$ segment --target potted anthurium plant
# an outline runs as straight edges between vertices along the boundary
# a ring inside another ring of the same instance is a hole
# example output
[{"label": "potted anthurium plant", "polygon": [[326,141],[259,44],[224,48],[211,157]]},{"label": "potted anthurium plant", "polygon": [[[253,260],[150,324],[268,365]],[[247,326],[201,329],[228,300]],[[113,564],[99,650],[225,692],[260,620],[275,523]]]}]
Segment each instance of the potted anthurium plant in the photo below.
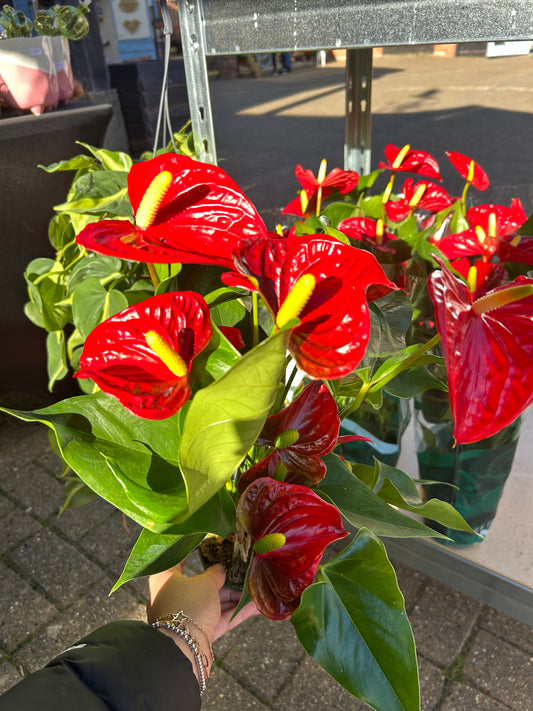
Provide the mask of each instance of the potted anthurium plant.
[{"label": "potted anthurium plant", "polygon": [[[532,337],[531,332],[533,293],[529,271],[533,262],[533,219],[528,220],[520,201],[514,198],[509,206],[491,204],[467,205],[467,194],[471,186],[482,192],[489,187],[489,178],[479,164],[465,155],[448,151],[447,157],[465,181],[462,196],[453,198],[441,185],[439,163],[426,152],[388,145],[378,170],[357,182],[360,194],[321,208],[319,199],[336,179],[339,190],[345,192],[336,171],[316,177],[298,165],[296,174],[302,186],[301,195],[284,209],[303,221],[296,226],[297,232],[314,231],[320,219],[340,239],[349,238],[351,244],[372,252],[399,286],[408,292],[415,312],[407,340],[412,344],[441,335],[442,343],[432,349],[445,355],[445,366],[434,363],[428,367],[439,380],[415,395],[415,422],[420,476],[434,481],[423,486],[424,492],[452,502],[478,534],[485,535],[495,515],[498,501],[511,468],[520,430],[520,414],[531,402]],[[479,535],[440,528],[451,536],[453,545],[469,545],[480,541]],[[345,446],[359,459],[370,451],[382,460],[384,454],[372,442]],[[359,409],[350,430],[368,435],[368,407]],[[390,175],[384,191],[370,196],[369,192],[381,172]],[[390,394],[406,397],[403,375],[387,388]],[[393,190],[397,175],[406,172],[423,176],[418,182],[407,176],[399,192]],[[383,409],[373,415],[374,423],[383,423]],[[419,386],[428,374],[418,369]]]},{"label": "potted anthurium plant", "polygon": [[[318,178],[301,169],[303,191],[291,209],[299,218],[287,234],[270,233],[251,202],[224,170],[192,159],[189,140],[183,134],[179,153],[165,153],[133,165],[127,156],[96,149],[47,169],[76,171],[72,189],[51,223],[50,234],[57,258],[34,260],[25,272],[30,295],[27,314],[48,332],[50,383],[66,375],[71,364],[85,393],[33,412],[10,411],[15,417],[46,424],[71,480],[70,503],[92,490],[144,527],[114,588],[136,577],[152,574],[179,562],[210,537],[230,542],[231,558],[242,560],[246,575],[241,602],[252,599],[262,614],[275,621],[290,618],[304,649],[352,694],[379,711],[417,711],[420,705],[415,647],[402,596],[381,537],[446,537],[410,514],[415,513],[448,529],[473,532],[451,504],[435,499],[424,501],[411,477],[377,458],[370,466],[339,456],[336,448],[347,444],[339,434],[341,421],[367,402],[378,410],[384,393],[405,398],[445,385],[437,372],[446,365],[457,441],[471,441],[472,431],[488,421],[486,397],[507,400],[506,415],[490,413],[490,427],[501,428],[514,419],[531,398],[531,388],[516,393],[516,350],[491,350],[496,326],[512,317],[513,343],[527,341],[523,314],[531,311],[533,280],[522,276],[482,297],[471,291],[428,237],[430,227],[465,228],[459,202],[450,199],[419,214],[423,190],[414,188],[419,200],[393,193],[392,181],[378,198],[368,195],[376,178],[384,171],[421,173],[436,162],[423,152],[388,148],[388,164],[366,178],[349,171],[321,169]],[[487,336],[483,345],[513,367],[485,369],[484,402],[466,408],[458,398],[458,379],[477,327]],[[432,263],[430,287],[444,354],[433,353],[440,335],[422,336],[419,285],[425,277],[420,269],[408,284],[408,266]],[[387,205],[398,214],[403,203],[405,213],[398,224],[387,216]],[[337,540],[333,557],[322,553]]]}]

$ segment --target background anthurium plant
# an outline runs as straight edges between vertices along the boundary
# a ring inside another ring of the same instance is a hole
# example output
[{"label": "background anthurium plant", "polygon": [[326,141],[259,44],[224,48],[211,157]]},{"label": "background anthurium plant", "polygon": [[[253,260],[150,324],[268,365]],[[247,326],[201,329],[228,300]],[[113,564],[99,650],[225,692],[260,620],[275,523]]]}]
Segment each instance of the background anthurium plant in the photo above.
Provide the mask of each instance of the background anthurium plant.
[{"label": "background anthurium plant", "polygon": [[[440,184],[439,165],[428,153],[389,145],[378,169],[366,177],[322,165],[317,176],[298,165],[295,173],[303,188],[285,209],[296,218],[289,232],[270,232],[251,202],[223,169],[194,160],[186,131],[176,136],[181,153],[163,153],[134,165],[128,156],[84,146],[90,152],[46,168],[77,171],[70,192],[51,223],[50,236],[57,258],[33,260],[25,273],[30,297],[26,315],[48,331],[50,388],[72,368],[84,393],[34,412],[10,411],[19,418],[46,424],[69,477],[66,505],[75,505],[94,491],[144,527],[115,586],[169,567],[189,555],[209,534],[233,539],[235,556],[242,554],[248,565],[242,604],[251,597],[262,614],[275,621],[290,617],[303,647],[348,691],[379,711],[418,711],[419,699],[415,646],[395,574],[380,537],[444,537],[409,514],[414,513],[459,530],[472,530],[451,506],[438,500],[423,501],[409,475],[377,460],[372,468],[336,455],[341,421],[367,402],[379,410],[384,392],[407,399],[429,388],[449,389],[457,442],[470,442],[498,431],[519,415],[532,399],[533,279],[526,274],[533,257],[531,226],[517,200],[509,207],[486,205],[466,209],[467,188],[486,189],[489,180],[475,161],[454,152],[448,157],[466,181],[463,196],[454,199]],[[382,174],[388,182],[381,193],[369,194]],[[333,553],[322,556],[327,546],[342,539]],[[446,365],[447,383],[437,377]]]}]

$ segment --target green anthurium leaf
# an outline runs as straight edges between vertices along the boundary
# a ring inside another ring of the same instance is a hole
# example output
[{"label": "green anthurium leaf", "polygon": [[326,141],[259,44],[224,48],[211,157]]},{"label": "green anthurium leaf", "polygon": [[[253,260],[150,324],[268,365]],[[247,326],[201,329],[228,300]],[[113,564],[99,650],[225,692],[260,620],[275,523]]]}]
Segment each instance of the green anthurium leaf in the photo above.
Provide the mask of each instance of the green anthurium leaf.
[{"label": "green anthurium leaf", "polygon": [[243,320],[247,313],[246,308],[242,302],[242,301],[234,297],[230,300],[224,301],[216,305],[210,306],[210,311],[213,322],[218,326],[234,326]]},{"label": "green anthurium leaf", "polygon": [[351,243],[349,237],[342,232],[334,228],[329,226],[325,226],[324,230],[325,234],[336,239],[345,244],[350,245]]},{"label": "green anthurium leaf", "polygon": [[84,338],[101,322],[114,315],[128,306],[128,302],[124,293],[115,289],[107,291],[96,277],[89,277],[79,284],[73,292],[72,309],[74,324]]},{"label": "green anthurium leaf", "polygon": [[[444,216],[451,212],[451,219],[448,230],[449,234],[461,232],[467,230],[470,226],[463,212],[461,200],[456,200],[453,206],[444,211],[445,215]],[[439,222],[442,222],[441,213],[438,214]]]},{"label": "green anthurium leaf", "polygon": [[366,175],[361,175],[354,191],[351,192],[350,195],[361,193],[371,188],[376,180],[383,171],[383,169],[377,169]]},{"label": "green anthurium leaf", "polygon": [[35,302],[31,301],[24,304],[24,313],[27,318],[35,325],[41,328],[44,328],[44,323],[41,310]]},{"label": "green anthurium leaf", "polygon": [[382,218],[382,208],[381,195],[374,195],[376,196],[366,197],[361,200],[361,206],[362,212],[364,216],[372,218],[376,220]]},{"label": "green anthurium leaf", "polygon": [[231,619],[233,620],[242,609],[251,601],[251,597],[249,591],[248,584],[248,580],[251,562],[250,558],[250,563],[246,571],[245,578],[243,584],[242,593]]},{"label": "green anthurium leaf", "polygon": [[74,239],[75,235],[71,221],[68,215],[64,213],[53,215],[49,223],[48,232],[49,241],[56,251],[59,251],[63,249],[70,243],[74,243]]},{"label": "green anthurium leaf", "polygon": [[529,236],[533,235],[533,213],[526,221],[526,222],[522,224],[517,233],[518,235],[522,235]]},{"label": "green anthurium leaf", "polygon": [[132,211],[128,196],[127,185],[127,173],[119,171],[97,171],[83,175],[75,182],[73,195],[67,202],[54,206],[55,212],[82,213],[110,213],[118,217],[132,218]]},{"label": "green anthurium leaf", "polygon": [[92,254],[82,259],[73,267],[67,281],[68,290],[71,292],[82,282],[91,277],[97,278],[102,284],[113,278],[117,278],[121,276],[123,265],[123,261],[119,259],[107,256],[95,254]]},{"label": "green anthurium leaf", "polygon": [[48,388],[51,393],[55,382],[62,379],[67,375],[68,371],[66,356],[65,336],[63,330],[48,332],[46,341],[48,382]]},{"label": "green anthurium leaf", "polygon": [[218,380],[194,395],[186,417],[179,455],[180,466],[186,482],[190,512],[194,512],[227,482],[257,438],[274,402],[286,356],[287,331],[281,331],[249,352]]},{"label": "green anthurium leaf", "polygon": [[50,272],[49,274],[38,279],[36,282],[29,286],[29,292],[35,304],[40,309],[44,328],[50,332],[62,330],[68,321],[70,314],[70,307],[61,303],[66,295],[66,287],[57,273]]},{"label": "green anthurium leaf", "polygon": [[372,378],[372,388],[376,389],[381,388],[392,379],[415,364],[418,365],[437,364],[441,365],[443,361],[442,357],[436,356],[430,353],[425,353],[423,347],[419,344],[415,344],[402,349],[386,359],[379,367],[374,374]]},{"label": "green anthurium leaf", "polygon": [[394,396],[404,398],[410,398],[427,390],[432,389],[437,389],[447,391],[447,385],[433,375],[423,366],[418,366],[401,373],[395,377],[383,387],[385,392]]},{"label": "green anthurium leaf", "polygon": [[63,503],[58,515],[61,516],[68,508],[72,508],[84,505],[95,499],[97,495],[82,481],[76,476],[70,476],[66,482],[65,486]]},{"label": "green anthurium leaf", "polygon": [[[181,430],[180,413],[164,420],[146,420],[129,413],[117,400],[103,393],[99,393],[71,398],[34,412],[6,411],[22,420],[42,422],[53,430],[61,456],[68,465],[91,489],[145,527],[160,532],[167,529],[170,523],[177,520],[187,509],[185,489],[176,459]],[[158,521],[162,516],[160,510],[155,518],[147,513],[145,505],[139,506],[130,496],[125,483],[133,482],[140,487],[153,490],[153,497],[174,498],[174,510],[165,523]],[[121,472],[118,479],[109,465],[110,461],[120,462]]]},{"label": "green anthurium leaf", "polygon": [[121,586],[131,580],[155,574],[171,568],[183,560],[194,550],[204,537],[205,533],[196,533],[185,535],[162,533],[154,533],[146,529],[143,529],[132,550],[121,575],[112,588],[111,593],[115,592]]},{"label": "green anthurium leaf", "polygon": [[[160,282],[160,284],[157,289],[156,293],[165,293],[174,290],[178,290],[178,282],[175,278],[178,276],[182,269],[182,265],[179,263],[175,263],[171,264],[155,264],[153,265]],[[175,288],[169,285],[175,283]]]},{"label": "green anthurium leaf", "polygon": [[52,173],[60,171],[82,170],[92,169],[95,163],[94,159],[89,156],[82,154],[70,159],[53,163],[47,166],[42,165],[38,165],[38,167],[48,173]]},{"label": "green anthurium leaf", "polygon": [[101,454],[115,478],[121,485],[129,501],[149,519],[157,523],[166,524],[172,521],[176,512],[184,509],[184,494],[182,482],[176,475],[176,465],[156,457],[152,458],[153,467],[147,472],[146,482],[140,483],[127,474],[120,460],[115,456],[109,456],[102,452]]},{"label": "green anthurium leaf", "polygon": [[349,692],[378,711],[420,711],[418,672],[414,640],[394,571],[382,542],[368,531],[362,530],[342,553],[328,563],[319,567],[318,581],[304,591],[300,604],[291,619],[299,639],[308,654]]},{"label": "green anthurium leaf", "polygon": [[352,217],[355,213],[355,209],[353,205],[345,202],[337,202],[333,203],[329,203],[325,208],[323,214],[329,218],[331,225],[335,229],[342,220]]},{"label": "green anthurium leaf", "polygon": [[209,343],[201,353],[197,355],[193,362],[191,370],[191,380],[202,388],[223,376],[229,369],[241,360],[241,355],[227,339],[223,335],[214,324],[212,327],[212,337]]},{"label": "green anthurium leaf", "polygon": [[448,503],[435,498],[424,502],[413,480],[404,472],[382,462],[376,462],[379,469],[379,481],[376,487],[378,496],[388,503],[402,509],[436,521],[449,528],[465,531],[474,532],[461,515]]},{"label": "green anthurium leaf", "polygon": [[133,578],[142,577],[164,571],[180,562],[194,550],[208,532],[226,538],[235,528],[235,507],[232,499],[227,490],[223,489],[218,492],[194,514],[180,524],[172,525],[163,533],[155,533],[146,529],[142,530],[120,577],[113,587],[113,591]]},{"label": "green anthurium leaf", "polygon": [[405,538],[412,537],[443,537],[428,527],[416,520],[398,511],[388,504],[356,477],[344,462],[337,456],[333,454],[328,454],[323,459],[327,467],[326,477],[320,482],[318,490],[337,506],[343,516],[354,526],[358,528],[368,528],[377,536]]},{"label": "green anthurium leaf", "polygon": [[114,152],[104,149],[97,148],[77,140],[78,145],[82,146],[96,158],[99,160],[104,170],[113,171],[124,171],[129,172],[133,164],[133,160],[128,154],[121,152]]},{"label": "green anthurium leaf", "polygon": [[353,474],[369,488],[373,490],[378,479],[379,475],[379,470],[377,465],[373,466],[357,463],[351,465]]}]

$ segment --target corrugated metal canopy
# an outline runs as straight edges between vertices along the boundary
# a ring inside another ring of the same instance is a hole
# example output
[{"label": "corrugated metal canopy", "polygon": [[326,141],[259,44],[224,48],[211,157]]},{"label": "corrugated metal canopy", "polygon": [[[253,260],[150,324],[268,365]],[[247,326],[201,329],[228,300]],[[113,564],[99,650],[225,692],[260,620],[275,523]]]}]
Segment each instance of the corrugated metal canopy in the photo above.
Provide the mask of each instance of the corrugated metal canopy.
[{"label": "corrugated metal canopy", "polygon": [[526,40],[533,39],[533,0],[337,0],[333,1],[321,0],[203,0],[205,36],[205,50],[208,55],[318,49],[465,42]]}]

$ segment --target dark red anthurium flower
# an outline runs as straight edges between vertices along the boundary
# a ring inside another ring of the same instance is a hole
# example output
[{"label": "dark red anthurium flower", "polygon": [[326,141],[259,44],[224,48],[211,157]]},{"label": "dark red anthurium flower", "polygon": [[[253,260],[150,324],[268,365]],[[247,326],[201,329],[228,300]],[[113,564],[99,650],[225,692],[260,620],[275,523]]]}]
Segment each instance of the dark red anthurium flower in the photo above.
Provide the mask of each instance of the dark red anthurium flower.
[{"label": "dark red anthurium flower", "polygon": [[448,207],[452,204],[452,200],[444,188],[436,184],[429,181],[420,181],[415,184],[412,178],[407,178],[404,182],[402,190],[402,197],[396,201],[390,201],[385,204],[385,208],[387,216],[391,221],[396,222],[402,221],[416,210],[422,210],[435,213]]},{"label": "dark red anthurium flower", "polygon": [[232,346],[238,350],[245,347],[245,343],[243,339],[242,334],[238,328],[230,326],[219,326],[219,329],[226,339],[230,342]]},{"label": "dark red anthurium flower", "polygon": [[[481,256],[488,261],[495,254],[501,258],[500,251],[503,250],[507,256],[501,261],[513,261],[513,248],[518,246],[520,240],[513,239],[521,225],[526,221],[526,215],[519,200],[513,200],[510,209],[502,205],[489,204],[477,206],[469,209],[465,215],[471,228],[462,232],[445,236],[436,243],[438,247],[447,258],[452,259],[469,256]],[[514,261],[522,261],[518,257]]]},{"label": "dark red anthurium flower", "polygon": [[298,318],[300,322],[291,329],[288,348],[301,370],[314,379],[338,378],[351,372],[363,357],[370,334],[370,322],[367,301],[378,298],[396,287],[385,275],[384,271],[372,254],[344,244],[337,240],[319,235],[307,235],[303,237],[280,239],[269,238],[261,241],[243,241],[233,253],[238,274],[225,273],[222,281],[231,286],[238,286],[259,292],[274,317],[277,328],[281,328]]},{"label": "dark red anthurium flower", "polygon": [[462,154],[455,152],[445,152],[452,164],[467,183],[471,184],[476,188],[481,191],[488,189],[490,182],[488,177],[484,170],[472,159]]},{"label": "dark red anthurium flower", "polygon": [[336,507],[324,501],[307,487],[276,481],[270,478],[262,478],[253,482],[240,498],[237,507],[237,531],[239,540],[243,541],[245,532],[249,535],[253,548],[253,554],[248,576],[248,587],[250,595],[260,612],[269,619],[280,620],[290,617],[299,604],[302,592],[313,582],[320,559],[327,545],[347,535],[342,525],[340,513]]},{"label": "dark red anthurium flower", "polygon": [[478,259],[472,265],[467,257],[451,261],[452,268],[463,276],[474,299],[484,295],[485,293],[506,283],[509,279],[505,267],[501,263],[488,262]]},{"label": "dark red anthurium flower", "polygon": [[441,180],[440,179],[440,170],[437,162],[429,153],[422,151],[410,149],[410,145],[405,145],[402,149],[388,143],[384,151],[387,162],[380,162],[378,166],[381,169],[388,169],[394,172],[409,172]]},{"label": "dark red anthurium flower", "polygon": [[266,236],[267,230],[259,214],[234,181],[220,168],[180,155],[167,153],[147,161],[134,164],[128,176],[128,192],[136,224],[123,220],[104,220],[90,224],[81,231],[76,239],[78,243],[95,252],[136,261],[152,263],[187,263],[212,264],[228,267],[232,266],[232,250],[240,239]]},{"label": "dark red anthurium flower", "polygon": [[317,178],[310,169],[304,169],[300,164],[295,167],[295,174],[303,189],[301,194],[287,205],[282,211],[283,214],[290,214],[300,216],[316,211],[320,192],[320,201],[326,199],[336,190],[342,194],[346,194],[355,189],[359,180],[359,174],[354,171],[347,171],[339,168],[335,168],[326,174],[327,164],[323,159]]},{"label": "dark red anthurium flower", "polygon": [[202,296],[193,292],[171,292],[152,297],[120,312],[97,326],[88,336],[80,360],[80,368],[75,377],[82,378],[92,378],[103,391],[115,397],[134,414],[147,419],[164,419],[176,413],[184,404],[190,396],[188,376],[193,358],[206,346],[211,337],[211,330],[209,310]]},{"label": "dark red anthurium flower", "polygon": [[273,452],[244,473],[239,480],[239,490],[243,491],[253,481],[262,476],[270,476],[292,483],[310,486],[316,485],[326,475],[326,466],[321,458],[333,450],[337,444],[340,425],[340,419],[335,401],[326,386],[318,380],[307,386],[284,410],[268,417],[255,444],[275,448]]},{"label": "dark red anthurium flower", "polygon": [[464,282],[443,267],[432,273],[429,280],[429,293],[434,305],[436,321],[446,359],[450,403],[454,424],[454,436],[458,445],[475,442],[495,434],[516,419],[533,400],[533,370],[531,366],[533,355],[533,279],[519,277],[512,282],[475,297]]},{"label": "dark red anthurium flower", "polygon": [[338,224],[337,229],[352,239],[364,242],[377,251],[390,252],[394,252],[395,248],[393,243],[398,241],[397,236],[387,231],[382,219],[375,220],[367,217],[351,217],[343,220]]}]

